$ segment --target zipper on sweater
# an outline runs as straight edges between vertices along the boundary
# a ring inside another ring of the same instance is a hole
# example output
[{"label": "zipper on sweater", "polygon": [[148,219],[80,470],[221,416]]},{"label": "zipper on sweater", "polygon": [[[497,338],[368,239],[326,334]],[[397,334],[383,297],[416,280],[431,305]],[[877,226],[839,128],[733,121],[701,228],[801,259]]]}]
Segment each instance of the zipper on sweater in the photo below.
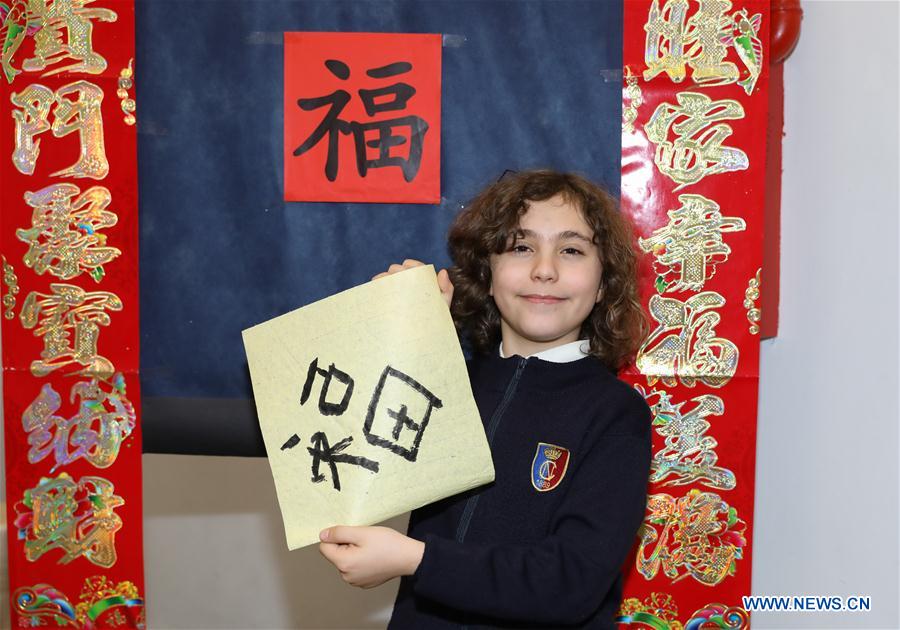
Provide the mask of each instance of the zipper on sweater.
[{"label": "zipper on sweater", "polygon": [[[487,438],[489,446],[492,445],[493,439],[500,422],[516,390],[519,381],[527,363],[527,358],[519,358],[515,372],[506,389],[503,398],[492,416],[487,428]],[[457,542],[463,542],[476,507],[480,495],[476,494],[468,499],[459,523],[456,534]]]}]

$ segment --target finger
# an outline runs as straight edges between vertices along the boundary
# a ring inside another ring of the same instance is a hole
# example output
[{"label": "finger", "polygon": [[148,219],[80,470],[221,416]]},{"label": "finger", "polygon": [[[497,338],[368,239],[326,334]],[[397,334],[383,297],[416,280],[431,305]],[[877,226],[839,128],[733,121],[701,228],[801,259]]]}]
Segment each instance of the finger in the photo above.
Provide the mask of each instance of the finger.
[{"label": "finger", "polygon": [[335,564],[337,560],[340,547],[339,545],[332,543],[320,542],[319,547],[320,552],[323,557],[333,564]]},{"label": "finger", "polygon": [[411,268],[424,265],[424,263],[420,261],[413,259],[405,259],[403,262],[403,268]]},{"label": "finger", "polygon": [[376,280],[389,275],[387,272],[382,272],[372,277],[372,280]]},{"label": "finger", "polygon": [[388,269],[387,273],[389,274],[399,272],[404,270],[405,269],[402,265],[398,264],[391,264]]},{"label": "finger", "polygon": [[327,529],[320,532],[320,540],[331,543],[344,544],[358,544],[362,538],[362,528],[350,526],[335,526]]},{"label": "finger", "polygon": [[452,291],[454,287],[450,279],[448,271],[445,269],[441,269],[437,275],[438,284],[442,292]]}]

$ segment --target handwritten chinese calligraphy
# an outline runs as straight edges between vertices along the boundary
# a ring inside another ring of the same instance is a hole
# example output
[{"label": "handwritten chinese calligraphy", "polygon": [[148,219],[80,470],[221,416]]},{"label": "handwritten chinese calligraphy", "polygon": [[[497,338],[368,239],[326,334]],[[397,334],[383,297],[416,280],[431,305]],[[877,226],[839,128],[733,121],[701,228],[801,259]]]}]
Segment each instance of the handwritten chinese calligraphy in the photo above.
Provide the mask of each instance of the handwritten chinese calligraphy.
[{"label": "handwritten chinese calligraphy", "polygon": [[[413,378],[388,365],[382,372],[371,399],[363,426],[363,432],[369,444],[384,448],[409,461],[415,461],[421,440],[433,411],[441,407],[443,402]],[[324,416],[340,416],[347,410],[354,387],[354,380],[332,363],[327,370],[318,367],[318,356],[309,365],[299,404],[304,405],[309,399],[317,375],[323,377],[318,403],[319,412]],[[334,489],[340,492],[341,488],[337,463],[359,466],[376,474],[379,470],[379,462],[364,457],[344,452],[354,440],[350,435],[331,446],[325,432],[317,431],[311,437],[312,447],[306,447],[312,458],[312,481],[318,483],[326,479],[320,469],[322,463],[328,464]],[[339,402],[328,402],[328,391],[333,380],[343,384],[344,388]],[[301,443],[300,435],[294,434],[281,447],[281,451],[292,449]],[[411,408],[415,412],[410,416]]]}]

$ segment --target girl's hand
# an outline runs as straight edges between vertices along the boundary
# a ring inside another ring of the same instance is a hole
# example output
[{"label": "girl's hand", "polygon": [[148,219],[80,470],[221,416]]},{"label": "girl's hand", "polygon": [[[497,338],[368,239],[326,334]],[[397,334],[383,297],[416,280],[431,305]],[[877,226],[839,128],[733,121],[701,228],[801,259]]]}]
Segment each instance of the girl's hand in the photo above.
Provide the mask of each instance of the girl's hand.
[{"label": "girl's hand", "polygon": [[320,553],[339,570],[344,581],[354,586],[368,588],[378,586],[395,577],[413,574],[420,564],[424,552],[425,544],[386,527],[366,527],[336,526],[320,531]]},{"label": "girl's hand", "polygon": [[[446,269],[441,269],[437,275],[437,280],[442,296],[449,307],[452,301],[454,288]],[[391,264],[388,271],[378,274],[371,279],[374,280],[411,268],[424,265],[421,261],[411,259],[407,259],[401,264]]]}]

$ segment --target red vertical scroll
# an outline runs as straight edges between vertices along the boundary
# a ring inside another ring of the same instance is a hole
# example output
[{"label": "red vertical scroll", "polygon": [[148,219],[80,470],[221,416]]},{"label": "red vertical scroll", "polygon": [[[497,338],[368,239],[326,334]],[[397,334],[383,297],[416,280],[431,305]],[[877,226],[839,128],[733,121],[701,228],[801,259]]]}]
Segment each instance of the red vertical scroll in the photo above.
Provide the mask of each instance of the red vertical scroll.
[{"label": "red vertical scroll", "polygon": [[132,0],[11,0],[1,13],[3,37],[0,106],[0,252],[3,258],[2,297],[3,385],[10,606],[13,627],[144,627],[142,536],[141,451],[138,367],[138,226],[135,110],[132,72],[134,52],[134,8]]},{"label": "red vertical scroll", "polygon": [[651,332],[624,378],[641,390],[654,412],[653,460],[647,510],[628,575],[618,622],[635,627],[749,627],[749,617],[740,596],[750,595],[756,424],[759,359],[759,284],[762,253],[768,74],[768,0],[636,0],[625,2],[622,179],[622,209],[632,217],[640,237],[643,302],[649,311]]}]

